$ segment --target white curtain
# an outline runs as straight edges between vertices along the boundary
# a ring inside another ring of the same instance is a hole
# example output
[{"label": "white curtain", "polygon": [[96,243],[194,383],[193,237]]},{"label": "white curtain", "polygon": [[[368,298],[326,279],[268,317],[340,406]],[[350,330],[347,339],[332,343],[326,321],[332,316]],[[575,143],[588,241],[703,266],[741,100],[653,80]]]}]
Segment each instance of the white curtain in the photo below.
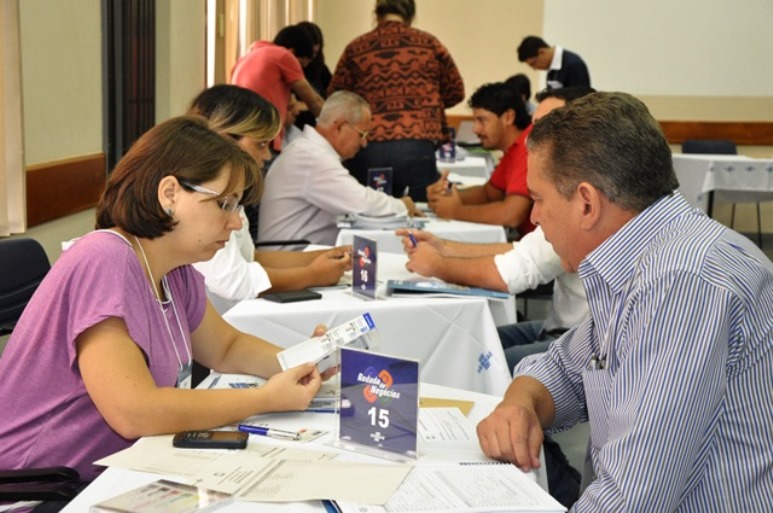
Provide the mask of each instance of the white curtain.
[{"label": "white curtain", "polygon": [[210,29],[207,36],[208,73],[207,84],[211,85],[229,80],[230,72],[238,58],[245,54],[253,42],[259,40],[272,40],[278,31],[285,26],[307,20],[313,22],[316,12],[316,0],[208,0],[208,25]]},{"label": "white curtain", "polygon": [[6,236],[12,233],[23,233],[26,229],[25,175],[23,157],[21,75],[18,0],[0,0],[0,236]]}]

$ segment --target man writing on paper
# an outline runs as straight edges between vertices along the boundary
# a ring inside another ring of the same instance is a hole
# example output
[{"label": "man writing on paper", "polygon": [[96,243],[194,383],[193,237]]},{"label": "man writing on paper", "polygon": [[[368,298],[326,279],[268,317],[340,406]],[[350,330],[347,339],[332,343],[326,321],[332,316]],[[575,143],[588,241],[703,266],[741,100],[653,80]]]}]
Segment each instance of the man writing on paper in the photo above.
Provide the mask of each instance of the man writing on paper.
[{"label": "man writing on paper", "polygon": [[439,180],[427,188],[427,195],[430,208],[440,217],[481,223],[501,225],[518,229],[519,237],[535,229],[529,220],[531,203],[526,186],[527,164],[526,139],[531,129],[531,118],[519,93],[515,87],[504,83],[492,83],[481,86],[470,98],[469,105],[473,109],[474,131],[484,148],[503,151],[504,155],[495,169],[489,181],[483,185],[459,190],[454,186],[450,188],[445,171]]},{"label": "man writing on paper", "polygon": [[286,147],[270,168],[260,206],[259,227],[259,239],[275,240],[284,239],[307,239],[313,244],[334,245],[338,232],[336,220],[338,215],[352,213],[375,215],[400,214],[421,215],[409,197],[395,198],[360,184],[341,163],[342,159],[351,158],[362,147],[366,146],[371,119],[370,107],[360,95],[346,91],[338,91],[330,96],[324,104],[316,127],[305,126],[302,134]]},{"label": "man writing on paper", "polygon": [[579,272],[588,295],[590,318],[552,344],[548,352],[525,358],[516,369],[514,380],[496,410],[478,425],[479,442],[486,455],[514,463],[526,470],[538,466],[543,429],[563,430],[579,422],[590,422],[590,453],[594,476],[572,511],[683,512],[701,511],[724,512],[768,510],[773,499],[771,472],[773,463],[773,315],[773,263],[747,239],[691,208],[678,191],[669,146],[657,123],[642,102],[624,93],[595,93],[542,117],[529,139],[529,189],[535,202],[532,220],[543,228],[566,270]]}]

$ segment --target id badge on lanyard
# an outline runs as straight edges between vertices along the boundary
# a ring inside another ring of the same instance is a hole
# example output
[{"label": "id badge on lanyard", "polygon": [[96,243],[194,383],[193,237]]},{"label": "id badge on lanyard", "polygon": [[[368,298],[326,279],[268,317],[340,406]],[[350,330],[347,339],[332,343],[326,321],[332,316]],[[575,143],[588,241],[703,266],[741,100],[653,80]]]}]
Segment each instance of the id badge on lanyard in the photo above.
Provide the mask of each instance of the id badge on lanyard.
[{"label": "id badge on lanyard", "polygon": [[192,389],[192,377],[193,365],[191,361],[183,366],[181,370],[179,370],[176,385],[177,388],[184,389]]}]

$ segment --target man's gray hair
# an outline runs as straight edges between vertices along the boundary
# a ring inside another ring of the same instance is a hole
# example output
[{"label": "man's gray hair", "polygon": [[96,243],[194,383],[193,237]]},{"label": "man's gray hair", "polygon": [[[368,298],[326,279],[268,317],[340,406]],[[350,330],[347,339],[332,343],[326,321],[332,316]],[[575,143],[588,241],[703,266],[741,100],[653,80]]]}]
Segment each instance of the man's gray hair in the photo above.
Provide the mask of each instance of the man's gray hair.
[{"label": "man's gray hair", "polygon": [[342,118],[353,124],[359,123],[371,109],[367,101],[358,94],[348,91],[341,90],[335,92],[327,98],[321,110],[319,117],[319,123],[325,125],[331,125],[338,119]]},{"label": "man's gray hair", "polygon": [[626,93],[601,92],[587,95],[549,113],[536,122],[527,142],[529,151],[544,151],[546,176],[566,198],[571,198],[580,182],[588,182],[603,193],[609,200],[630,211],[640,212],[664,196],[669,195],[679,186],[673,167],[671,151],[660,127],[643,102]]}]

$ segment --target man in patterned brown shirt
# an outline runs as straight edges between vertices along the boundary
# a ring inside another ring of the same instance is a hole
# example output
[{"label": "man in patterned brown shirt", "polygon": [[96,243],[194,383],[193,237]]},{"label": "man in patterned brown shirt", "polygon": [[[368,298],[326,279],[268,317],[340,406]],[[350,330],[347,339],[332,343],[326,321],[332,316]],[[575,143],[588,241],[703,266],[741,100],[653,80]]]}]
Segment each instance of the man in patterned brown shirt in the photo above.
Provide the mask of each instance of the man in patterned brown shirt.
[{"label": "man in patterned brown shirt", "polygon": [[393,167],[393,195],[400,197],[408,188],[410,197],[417,201],[426,201],[426,186],[438,179],[435,158],[436,145],[447,137],[445,110],[461,102],[465,96],[463,80],[450,54],[444,45],[433,35],[410,26],[415,14],[415,0],[376,0],[375,12],[379,23],[375,29],[353,40],[345,49],[338,63],[329,89],[330,93],[341,89],[353,91],[365,98],[371,106],[373,118],[368,146],[346,163],[348,169],[362,184],[367,184],[367,169],[378,167]]}]

